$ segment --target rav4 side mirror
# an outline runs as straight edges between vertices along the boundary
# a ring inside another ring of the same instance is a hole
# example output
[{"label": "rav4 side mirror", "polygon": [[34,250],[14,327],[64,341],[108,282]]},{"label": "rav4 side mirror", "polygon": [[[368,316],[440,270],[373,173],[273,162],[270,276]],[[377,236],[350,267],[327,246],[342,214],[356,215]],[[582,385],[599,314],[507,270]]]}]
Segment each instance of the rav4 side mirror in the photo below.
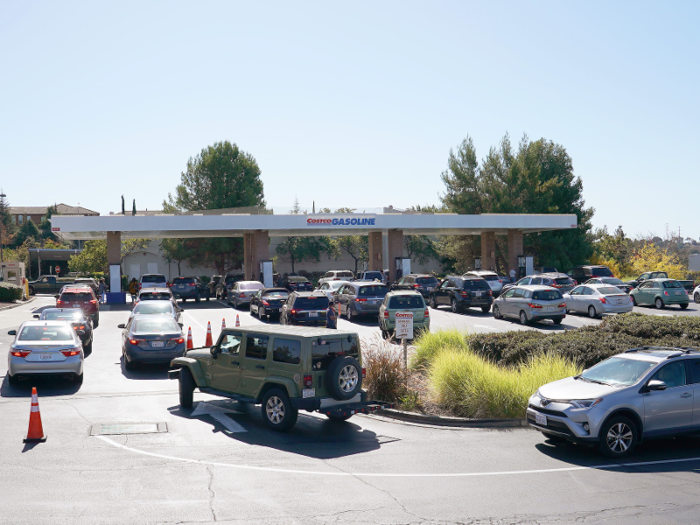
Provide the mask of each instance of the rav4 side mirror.
[{"label": "rav4 side mirror", "polygon": [[648,392],[651,391],[661,391],[666,389],[667,387],[666,383],[662,381],[658,380],[651,380],[647,385],[645,390]]}]

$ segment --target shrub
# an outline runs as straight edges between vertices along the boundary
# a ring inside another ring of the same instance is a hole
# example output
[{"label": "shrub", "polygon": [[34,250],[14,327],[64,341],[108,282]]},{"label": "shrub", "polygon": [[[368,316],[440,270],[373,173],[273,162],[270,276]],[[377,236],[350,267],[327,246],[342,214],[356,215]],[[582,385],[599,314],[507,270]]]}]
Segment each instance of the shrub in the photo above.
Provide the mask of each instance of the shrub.
[{"label": "shrub", "polygon": [[22,289],[18,286],[11,283],[5,282],[0,282],[0,302],[13,302],[22,298]]},{"label": "shrub", "polygon": [[460,350],[464,351],[468,349],[467,332],[461,332],[457,329],[450,329],[433,332],[424,332],[415,342],[416,350],[411,362],[411,369],[418,370],[428,367],[439,351],[447,349]]},{"label": "shrub", "polygon": [[362,363],[366,373],[363,385],[367,390],[368,398],[384,401],[394,402],[406,394],[407,376],[404,366],[402,350],[382,339],[377,335],[368,342],[363,342],[364,353]]}]

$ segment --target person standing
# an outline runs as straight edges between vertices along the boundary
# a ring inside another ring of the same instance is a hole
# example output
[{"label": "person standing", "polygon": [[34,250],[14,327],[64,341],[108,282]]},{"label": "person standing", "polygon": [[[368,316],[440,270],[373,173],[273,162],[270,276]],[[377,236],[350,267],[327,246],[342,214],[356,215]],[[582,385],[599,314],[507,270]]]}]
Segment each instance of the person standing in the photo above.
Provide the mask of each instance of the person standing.
[{"label": "person standing", "polygon": [[105,303],[106,301],[106,286],[104,278],[101,278],[99,284],[98,288],[99,300],[100,303]]},{"label": "person standing", "polygon": [[333,304],[329,304],[326,314],[326,328],[333,329],[337,329],[337,319],[334,308],[333,309]]},{"label": "person standing", "polygon": [[136,279],[137,278],[132,278],[132,279],[129,284],[128,289],[129,292],[131,296],[132,302],[133,303],[135,302],[137,293],[138,293],[138,283]]},{"label": "person standing", "polygon": [[509,274],[510,276],[510,281],[511,283],[515,283],[516,273],[517,272],[513,269],[511,269]]}]

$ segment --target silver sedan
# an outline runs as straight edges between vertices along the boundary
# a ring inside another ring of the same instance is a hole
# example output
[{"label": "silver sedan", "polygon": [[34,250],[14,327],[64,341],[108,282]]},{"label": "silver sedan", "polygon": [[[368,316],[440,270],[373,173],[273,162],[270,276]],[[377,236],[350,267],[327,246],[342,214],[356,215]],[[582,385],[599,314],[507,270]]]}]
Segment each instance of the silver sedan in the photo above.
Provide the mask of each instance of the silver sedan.
[{"label": "silver sedan", "polygon": [[622,290],[616,287],[605,284],[586,284],[575,287],[567,294],[563,295],[568,312],[573,313],[587,313],[590,318],[597,318],[607,313],[627,313],[633,311],[633,304],[631,298]]},{"label": "silver sedan", "polygon": [[145,301],[141,301],[135,305],[129,316],[130,321],[135,315],[167,315],[172,317],[176,322],[180,322],[182,309],[171,301],[167,300],[149,300]]}]

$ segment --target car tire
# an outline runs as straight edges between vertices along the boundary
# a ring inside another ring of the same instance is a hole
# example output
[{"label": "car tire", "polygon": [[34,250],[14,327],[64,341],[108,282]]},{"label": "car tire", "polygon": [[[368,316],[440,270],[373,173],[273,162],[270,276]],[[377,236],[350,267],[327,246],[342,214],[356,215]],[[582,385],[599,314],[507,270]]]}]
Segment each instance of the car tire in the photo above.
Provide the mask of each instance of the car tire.
[{"label": "car tire", "polygon": [[83,375],[82,373],[78,375],[74,375],[73,380],[74,383],[78,385],[82,385],[84,377],[84,373]]},{"label": "car tire", "polygon": [[123,354],[124,367],[127,371],[131,371],[135,370],[136,366],[135,363],[132,362],[127,359],[126,355]]},{"label": "car tire", "polygon": [[210,294],[208,291],[206,294],[206,301],[209,302],[210,300]]},{"label": "car tire", "polygon": [[637,302],[634,295],[631,295],[631,300],[634,307],[638,306]]},{"label": "car tire", "polygon": [[201,299],[200,300],[200,296],[198,293],[195,297],[195,302],[198,303],[199,303]]},{"label": "car tire", "polygon": [[655,300],[654,304],[656,309],[664,309],[664,303],[662,299],[657,297]]},{"label": "car tire", "polygon": [[483,313],[488,313],[490,310],[490,306],[482,306],[481,309]]},{"label": "car tire", "polygon": [[553,319],[553,323],[556,325],[561,325],[563,321],[563,318],[559,317]]},{"label": "car tire", "polygon": [[184,408],[192,408],[193,404],[193,395],[196,384],[189,368],[184,367],[180,369],[179,382],[179,403]]},{"label": "car tire", "polygon": [[347,309],[346,315],[348,322],[353,322],[354,318],[353,313],[352,315],[352,310],[349,306]]},{"label": "car tire", "polygon": [[264,316],[262,312],[262,310],[259,305],[257,308],[257,313],[258,319],[262,322],[264,322]]},{"label": "car tire", "polygon": [[93,328],[96,329],[99,325],[99,319],[100,318],[96,319],[95,320],[93,323]]},{"label": "car tire", "polygon": [[593,319],[597,318],[599,316],[594,306],[592,305],[590,305],[588,309],[588,316]]},{"label": "car tire", "polygon": [[493,315],[494,319],[499,319],[499,320],[503,318],[500,312],[499,306],[495,305],[493,307]]},{"label": "car tire", "polygon": [[91,340],[89,344],[85,345],[83,349],[85,355],[90,355],[92,352],[93,344],[93,340]]},{"label": "car tire", "polygon": [[11,385],[17,385],[19,382],[19,377],[16,375],[11,375],[10,376],[9,371],[7,375],[8,380]]},{"label": "car tire", "polygon": [[[431,297],[430,300],[430,305],[432,309],[438,309],[437,302],[436,304],[435,297]],[[697,293],[696,295],[698,295]]]},{"label": "car tire", "polygon": [[35,288],[30,286],[29,289],[29,295],[35,295],[36,293],[35,289],[33,289]]},{"label": "car tire", "polygon": [[527,314],[523,311],[521,311],[519,315],[520,324],[523,325],[528,325],[529,323],[528,319],[527,318]]},{"label": "car tire", "polygon": [[455,298],[452,298],[451,303],[451,310],[453,313],[457,313],[459,312],[459,308],[457,302]]},{"label": "car tire", "polygon": [[326,386],[332,397],[337,400],[343,401],[351,399],[360,392],[362,385],[362,370],[361,366],[357,360],[350,356],[339,356],[332,361],[327,370],[326,375]]},{"label": "car tire", "polygon": [[638,434],[637,427],[629,418],[622,416],[615,416],[606,421],[600,430],[598,448],[601,453],[607,457],[620,458],[624,457],[632,453],[637,444]]},{"label": "car tire", "polygon": [[687,303],[683,304],[679,304],[680,308],[684,310],[688,308],[689,304]]},{"label": "car tire", "polygon": [[332,422],[337,423],[344,422],[351,418],[353,414],[350,414],[346,415],[327,415],[327,418]]},{"label": "car tire", "polygon": [[273,430],[281,432],[291,429],[296,423],[298,416],[298,410],[293,408],[286,393],[280,389],[276,388],[272,388],[265,393],[262,399],[261,413],[266,425]]}]

